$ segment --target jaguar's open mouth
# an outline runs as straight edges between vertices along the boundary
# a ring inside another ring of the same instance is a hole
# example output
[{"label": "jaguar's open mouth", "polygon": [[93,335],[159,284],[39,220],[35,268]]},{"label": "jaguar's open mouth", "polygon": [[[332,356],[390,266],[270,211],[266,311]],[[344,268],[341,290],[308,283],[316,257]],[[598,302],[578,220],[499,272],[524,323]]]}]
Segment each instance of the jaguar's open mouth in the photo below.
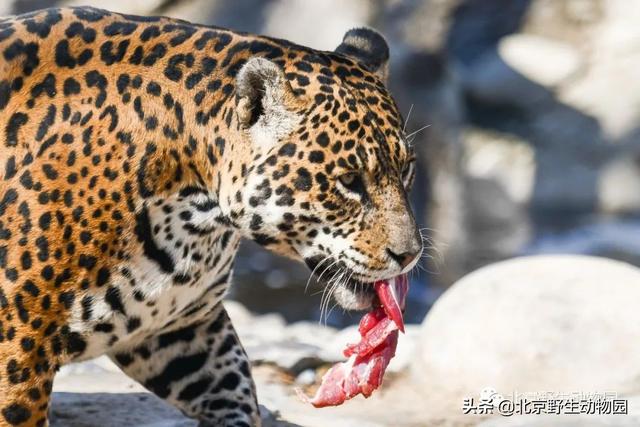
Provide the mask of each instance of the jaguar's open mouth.
[{"label": "jaguar's open mouth", "polygon": [[[402,317],[404,309],[404,300],[409,285],[404,274],[402,280],[396,280],[401,276],[389,278],[380,278],[372,280],[350,269],[342,262],[327,263],[325,268],[321,267],[321,261],[312,258],[305,261],[311,269],[313,274],[328,290],[327,299],[333,297],[340,306],[348,310],[370,310],[382,307],[393,321],[397,324],[400,330],[404,330]],[[390,282],[401,285],[401,289],[389,285]]]},{"label": "jaguar's open mouth", "polygon": [[304,261],[318,281],[329,287],[330,292],[340,306],[348,310],[367,310],[379,303],[374,284],[378,279],[370,279],[350,269],[342,262],[336,262],[332,264],[325,261],[325,266],[322,265],[321,258],[309,258]]}]

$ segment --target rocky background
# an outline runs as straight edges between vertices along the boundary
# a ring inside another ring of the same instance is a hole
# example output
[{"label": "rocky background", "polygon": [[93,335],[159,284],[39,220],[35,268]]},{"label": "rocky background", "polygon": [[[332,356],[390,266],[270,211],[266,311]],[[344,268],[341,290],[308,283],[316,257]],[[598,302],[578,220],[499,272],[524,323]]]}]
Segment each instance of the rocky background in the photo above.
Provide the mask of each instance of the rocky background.
[{"label": "rocky background", "polygon": [[[433,245],[421,272],[414,275],[407,318],[418,324],[437,299],[422,326],[411,327],[389,380],[374,402],[358,400],[338,410],[310,411],[293,398],[292,387],[313,384],[337,353],[328,343],[343,344],[351,328],[341,331],[317,326],[320,286],[305,294],[308,270],[246,244],[238,264],[232,298],[242,304],[231,303],[238,317],[244,319],[245,342],[257,366],[256,373],[268,423],[280,417],[280,425],[344,425],[443,426],[447,425],[518,426],[588,425],[586,420],[541,419],[484,420],[460,416],[461,392],[475,395],[484,387],[531,389],[592,390],[606,386],[632,397],[637,395],[640,320],[632,303],[639,277],[632,267],[580,259],[567,261],[556,269],[532,262],[521,269],[489,266],[479,278],[475,273],[451,287],[454,282],[477,268],[520,255],[566,253],[599,255],[640,265],[640,132],[637,119],[640,114],[640,2],[624,0],[109,0],[2,0],[0,14],[21,13],[48,6],[86,4],[134,14],[160,14],[280,37],[321,49],[334,49],[347,29],[365,24],[383,31],[391,46],[391,87],[407,120],[420,161],[419,176],[412,196],[416,212]],[[144,393],[140,386],[127,382],[109,365],[101,361],[69,368],[58,384],[54,425],[191,425],[147,394],[135,394],[145,412],[129,411],[121,391]],[[358,317],[334,309],[327,322],[339,328],[357,321]],[[590,417],[589,425],[640,425],[640,419],[631,417],[602,420]],[[114,408],[114,420],[90,421],[106,407]],[[527,278],[531,293],[517,286]]]}]

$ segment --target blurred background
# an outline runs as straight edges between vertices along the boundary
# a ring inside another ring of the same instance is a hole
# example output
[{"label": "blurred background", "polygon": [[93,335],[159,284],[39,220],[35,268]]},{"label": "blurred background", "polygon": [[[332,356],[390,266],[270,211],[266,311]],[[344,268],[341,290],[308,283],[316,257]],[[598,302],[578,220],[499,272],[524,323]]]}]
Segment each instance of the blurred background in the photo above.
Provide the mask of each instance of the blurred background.
[{"label": "blurred background", "polygon": [[[2,0],[0,14],[20,13],[56,5],[90,5],[133,14],[158,14],[288,39],[314,48],[332,50],[350,27],[365,25],[375,27],[387,37],[391,47],[391,88],[405,117],[409,113],[408,132],[429,126],[417,133],[415,144],[419,157],[419,174],[412,196],[415,211],[432,242],[431,257],[413,277],[408,320],[420,321],[438,295],[462,275],[488,263],[522,254],[562,252],[596,254],[640,264],[640,241],[635,237],[640,231],[640,129],[637,124],[640,111],[640,25],[640,2],[621,0],[339,0],[307,1],[298,0],[110,0]],[[231,296],[256,312],[280,311],[288,321],[319,318],[319,286],[303,292],[309,273],[305,267],[277,258],[247,243],[237,264],[236,279]],[[340,326],[358,320],[334,309],[328,323]]]}]

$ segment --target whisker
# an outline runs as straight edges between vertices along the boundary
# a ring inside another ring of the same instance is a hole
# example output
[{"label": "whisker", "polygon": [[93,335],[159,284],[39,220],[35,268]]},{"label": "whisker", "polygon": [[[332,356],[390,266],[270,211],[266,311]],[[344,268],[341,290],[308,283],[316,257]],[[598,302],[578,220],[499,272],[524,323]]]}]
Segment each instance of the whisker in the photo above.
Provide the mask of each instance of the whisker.
[{"label": "whisker", "polygon": [[[334,265],[340,261],[338,260],[336,260],[330,264],[326,267],[324,269],[320,275],[318,277],[316,283],[320,283],[321,280],[325,273]],[[322,287],[324,288],[320,291],[314,293],[311,295],[316,295],[319,293],[323,293],[323,295],[326,290],[326,287]],[[321,298],[321,304],[322,302],[322,296]]]},{"label": "whisker", "polygon": [[329,269],[334,265],[340,261],[336,259],[333,263],[329,264],[320,275],[318,278],[318,281],[320,281],[325,273]]},{"label": "whisker", "polygon": [[352,278],[355,273],[356,272],[352,270],[349,275],[346,281],[345,280],[345,285],[349,283],[350,282]]},{"label": "whisker", "polygon": [[325,327],[327,324],[329,315],[330,315],[329,305],[332,299],[335,292],[340,285],[340,281],[336,279],[336,281],[329,291],[328,297],[325,304]]},{"label": "whisker", "polygon": [[[332,312],[338,304],[339,303],[335,302],[334,303],[330,309],[329,310],[326,316],[326,318],[330,317],[330,316]],[[326,327],[326,323],[325,321],[325,325]]]},{"label": "whisker", "polygon": [[[346,270],[344,270],[335,282],[333,286],[332,286],[328,296],[326,306],[325,308],[328,308],[329,303],[331,299],[331,298],[337,289],[342,283],[342,279],[345,274],[346,274]],[[325,316],[325,327],[326,325],[329,317],[333,309],[337,304],[336,302],[332,307],[333,308],[329,309]]]},{"label": "whisker", "polygon": [[410,119],[411,115],[414,106],[413,102],[410,107],[409,111],[405,120],[404,127],[403,125],[402,131],[404,134],[407,125]]},{"label": "whisker", "polygon": [[[345,271],[339,279],[338,284],[343,286],[348,284],[351,280],[353,276],[356,272],[352,270],[350,272],[345,269]],[[338,304],[336,302],[327,313],[326,318],[330,316],[332,312]],[[360,292],[362,292],[364,288],[364,284],[359,281],[356,283],[356,287],[361,286]],[[337,289],[337,285],[333,290],[332,295]],[[343,308],[343,314],[347,311]],[[357,292],[357,288],[353,290]]]},{"label": "whisker", "polygon": [[[320,316],[319,321],[322,325],[322,319],[323,313],[327,309],[329,304],[332,291],[333,287],[337,284],[334,281],[337,275],[341,273],[342,269],[343,268],[339,268],[329,280],[327,285],[324,290],[323,295],[321,299],[320,310]],[[325,327],[327,320],[325,316]]]},{"label": "whisker", "polygon": [[405,138],[408,139],[415,135],[416,135],[421,131],[431,126],[431,124],[428,124],[414,131],[407,135],[406,136]]},{"label": "whisker", "polygon": [[426,231],[435,232],[435,230],[425,227],[418,229],[421,240],[422,248],[422,253],[420,257],[421,260],[432,260],[429,264],[435,268],[435,272],[425,266],[423,262],[418,262],[416,265],[425,272],[431,274],[439,274],[440,267],[443,263],[444,258],[438,244],[435,244],[434,240],[426,235],[425,234]]},{"label": "whisker", "polygon": [[423,249],[428,249],[428,251],[434,252],[434,256],[424,250],[422,256],[424,258],[434,259],[437,263],[442,264],[444,261],[444,257],[440,249],[442,245],[437,243],[431,238],[425,235],[422,231],[429,231],[434,232],[435,230],[427,228],[420,228],[419,231],[423,246]]},{"label": "whisker", "polygon": [[333,257],[329,256],[327,256],[321,260],[315,267],[311,272],[311,273],[306,283],[304,292],[306,295],[306,293],[311,282],[311,280],[314,276],[315,271],[326,261],[331,259]]},{"label": "whisker", "polygon": [[[334,308],[338,305],[337,301],[336,301],[331,308],[326,315],[325,321],[326,320],[330,317],[330,316]],[[338,287],[339,286],[343,284],[340,282],[339,281],[335,287],[334,287],[332,291],[332,295],[334,294]]]}]

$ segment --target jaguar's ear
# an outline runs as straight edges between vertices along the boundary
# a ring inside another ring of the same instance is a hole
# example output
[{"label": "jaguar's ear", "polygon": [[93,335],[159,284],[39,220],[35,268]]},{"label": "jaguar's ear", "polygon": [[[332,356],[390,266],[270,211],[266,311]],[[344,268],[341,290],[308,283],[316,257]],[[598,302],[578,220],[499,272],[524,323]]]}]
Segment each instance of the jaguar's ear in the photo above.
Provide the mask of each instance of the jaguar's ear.
[{"label": "jaguar's ear", "polygon": [[341,44],[336,48],[335,52],[349,56],[355,59],[371,71],[378,75],[385,82],[388,76],[389,47],[385,39],[381,34],[374,30],[369,28],[356,28],[348,31],[345,35]]},{"label": "jaguar's ear", "polygon": [[237,114],[241,126],[248,129],[258,124],[266,125],[275,124],[295,106],[296,97],[281,68],[274,63],[266,59],[258,57],[252,57],[240,69],[236,78],[236,92]]},{"label": "jaguar's ear", "polygon": [[281,68],[274,63],[264,58],[255,57],[248,60],[239,71],[236,77],[236,110],[240,126],[248,131],[254,143],[265,149],[270,148],[293,131],[300,118],[296,112],[302,102],[294,93]]}]

